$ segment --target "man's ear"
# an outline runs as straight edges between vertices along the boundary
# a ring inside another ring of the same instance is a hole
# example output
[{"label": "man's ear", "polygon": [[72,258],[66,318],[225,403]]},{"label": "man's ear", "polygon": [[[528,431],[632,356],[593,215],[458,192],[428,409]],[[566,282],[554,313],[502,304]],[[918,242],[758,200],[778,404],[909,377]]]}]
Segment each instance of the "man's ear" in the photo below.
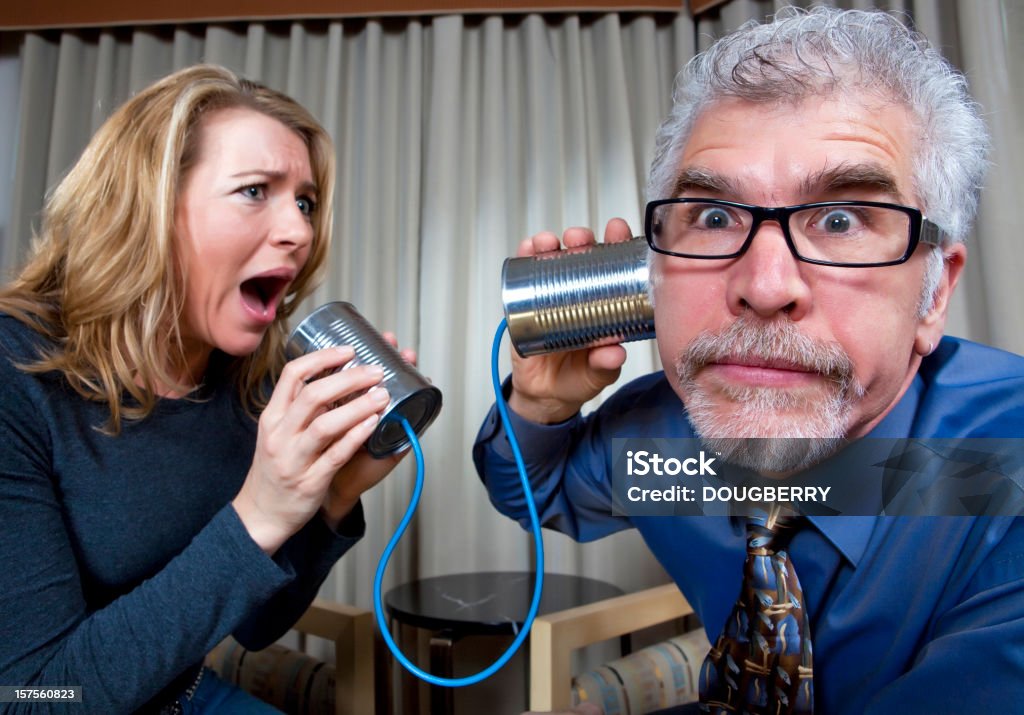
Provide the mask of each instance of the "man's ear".
[{"label": "man's ear", "polygon": [[935,291],[933,303],[927,312],[920,320],[915,338],[914,350],[921,356],[929,355],[939,343],[943,335],[949,302],[961,275],[967,256],[966,246],[962,243],[956,243],[943,249],[943,272]]}]

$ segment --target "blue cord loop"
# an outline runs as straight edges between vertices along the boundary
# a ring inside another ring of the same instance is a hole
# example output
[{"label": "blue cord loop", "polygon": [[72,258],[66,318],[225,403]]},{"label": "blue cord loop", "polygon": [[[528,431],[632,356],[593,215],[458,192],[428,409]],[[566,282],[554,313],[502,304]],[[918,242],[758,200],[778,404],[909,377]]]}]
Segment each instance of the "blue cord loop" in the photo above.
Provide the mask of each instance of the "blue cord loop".
[{"label": "blue cord loop", "polygon": [[441,678],[423,670],[410,661],[401,651],[393,639],[385,621],[381,590],[385,570],[392,553],[408,526],[418,506],[422,491],[424,478],[424,463],[422,449],[416,434],[405,418],[398,417],[414,451],[416,463],[416,479],[413,494],[408,507],[394,534],[384,549],[376,571],[373,589],[376,622],[387,646],[399,663],[410,672],[425,681],[438,686],[461,687],[477,683],[489,677],[502,668],[517,651],[528,636],[539,607],[543,588],[544,563],[543,542],[539,519],[518,441],[515,437],[501,388],[499,369],[500,344],[507,325],[503,318],[498,327],[492,346],[492,381],[497,407],[517,465],[530,517],[536,555],[536,574],[534,591],[529,611],[523,625],[512,644],[491,666],[473,675],[459,678]]}]

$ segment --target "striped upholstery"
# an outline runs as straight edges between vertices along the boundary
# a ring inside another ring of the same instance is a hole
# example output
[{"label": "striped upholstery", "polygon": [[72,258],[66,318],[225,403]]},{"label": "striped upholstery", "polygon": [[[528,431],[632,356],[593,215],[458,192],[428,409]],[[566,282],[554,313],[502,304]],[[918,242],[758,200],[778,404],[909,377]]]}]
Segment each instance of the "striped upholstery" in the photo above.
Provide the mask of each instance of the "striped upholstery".
[{"label": "striped upholstery", "polygon": [[698,699],[697,679],[701,665],[710,647],[703,629],[698,629],[651,646],[577,676],[573,681],[573,703],[591,702],[601,707],[605,715],[642,715],[662,708],[694,702]]},{"label": "striped upholstery", "polygon": [[238,686],[290,715],[335,715],[335,668],[311,656],[277,644],[256,652],[248,651],[232,639],[228,639],[217,646],[206,658],[206,665],[216,671],[221,678]]}]

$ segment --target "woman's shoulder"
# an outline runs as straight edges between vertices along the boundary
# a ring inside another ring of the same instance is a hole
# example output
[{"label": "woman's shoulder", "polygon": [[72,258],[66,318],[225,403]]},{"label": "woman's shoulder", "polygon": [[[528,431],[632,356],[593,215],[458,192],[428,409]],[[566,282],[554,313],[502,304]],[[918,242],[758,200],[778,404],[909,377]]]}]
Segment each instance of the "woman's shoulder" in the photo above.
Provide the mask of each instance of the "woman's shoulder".
[{"label": "woman's shoulder", "polygon": [[32,362],[38,359],[41,353],[53,346],[53,341],[38,329],[32,327],[21,319],[7,313],[0,312],[0,354],[4,359],[5,364]]},{"label": "woman's shoulder", "polygon": [[41,328],[37,329],[11,314],[0,312],[0,381],[4,386],[0,400],[5,407],[28,411],[38,407],[41,403],[51,401],[55,386],[63,382],[60,372],[29,370],[29,366],[36,364],[56,347],[55,341],[44,333]]},{"label": "woman's shoulder", "polygon": [[8,443],[17,435],[33,434],[40,439],[46,432],[41,408],[50,401],[52,374],[28,372],[23,367],[36,361],[53,341],[17,318],[5,313],[0,313],[0,381],[5,386],[0,393],[0,441]]}]

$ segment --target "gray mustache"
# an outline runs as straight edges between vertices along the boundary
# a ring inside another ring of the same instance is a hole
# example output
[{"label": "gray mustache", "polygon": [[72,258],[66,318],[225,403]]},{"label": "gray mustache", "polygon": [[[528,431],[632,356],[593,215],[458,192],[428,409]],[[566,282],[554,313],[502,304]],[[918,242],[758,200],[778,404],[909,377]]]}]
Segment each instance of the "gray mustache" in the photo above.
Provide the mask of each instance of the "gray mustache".
[{"label": "gray mustache", "polygon": [[706,331],[694,338],[680,357],[677,366],[680,378],[685,381],[693,378],[696,373],[706,365],[739,356],[752,357],[761,360],[790,363],[803,369],[821,374],[841,384],[844,389],[852,383],[854,375],[853,361],[838,343],[816,340],[805,335],[791,322],[784,320],[763,321],[744,313],[724,331],[718,334]]}]

